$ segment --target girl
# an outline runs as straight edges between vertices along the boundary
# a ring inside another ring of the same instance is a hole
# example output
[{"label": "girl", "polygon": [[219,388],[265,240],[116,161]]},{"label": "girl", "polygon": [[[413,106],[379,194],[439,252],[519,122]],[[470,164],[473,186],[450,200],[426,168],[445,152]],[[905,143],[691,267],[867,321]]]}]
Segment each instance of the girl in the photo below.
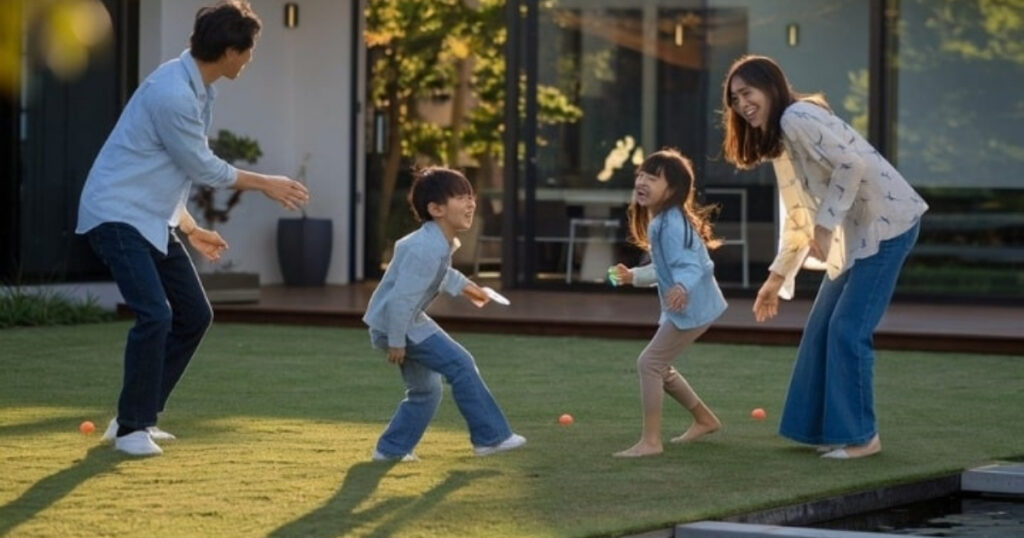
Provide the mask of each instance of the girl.
[{"label": "girl", "polygon": [[697,339],[726,308],[726,303],[715,279],[708,248],[716,248],[721,242],[712,236],[712,228],[708,220],[710,209],[694,202],[694,177],[691,162],[676,150],[667,149],[651,154],[641,165],[635,181],[634,199],[629,208],[629,224],[632,242],[651,253],[652,265],[630,269],[621,264],[610,269],[614,282],[639,286],[657,284],[662,312],[656,334],[637,360],[643,411],[642,437],[632,448],[614,454],[618,457],[639,457],[662,453],[661,426],[663,390],[683,405],[693,416],[694,422],[685,433],[671,440],[675,443],[687,442],[720,429],[721,422],[701,400],[683,377],[671,366],[671,362]]},{"label": "girl", "polygon": [[777,62],[762,56],[745,56],[733,63],[723,85],[724,156],[737,167],[747,169],[771,159],[785,210],[780,248],[753,306],[755,318],[759,323],[776,316],[779,297],[791,299],[795,276],[809,254],[827,270],[806,324],[780,425],[780,434],[795,441],[822,446],[825,458],[844,459],[869,456],[882,450],[873,406],[873,332],[890,302],[901,266],[918,236],[919,220],[928,207],[904,178],[870,145],[845,122],[833,114],[821,95],[804,96],[793,91]]}]

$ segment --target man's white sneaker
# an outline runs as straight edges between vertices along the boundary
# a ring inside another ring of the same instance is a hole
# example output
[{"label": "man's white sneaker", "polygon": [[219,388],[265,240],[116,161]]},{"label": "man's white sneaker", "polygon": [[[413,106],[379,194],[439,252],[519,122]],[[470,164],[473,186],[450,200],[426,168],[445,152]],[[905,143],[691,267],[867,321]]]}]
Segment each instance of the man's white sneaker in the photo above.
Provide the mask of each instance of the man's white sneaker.
[{"label": "man's white sneaker", "polygon": [[158,426],[153,426],[146,428],[146,430],[154,441],[160,441],[175,440],[176,436],[159,428]]},{"label": "man's white sneaker", "polygon": [[478,456],[485,456],[515,449],[520,447],[526,444],[526,440],[523,436],[513,433],[512,435],[499,444],[491,446],[478,446],[474,447],[474,453]]},{"label": "man's white sneaker", "polygon": [[419,461],[419,458],[415,454],[410,452],[401,457],[393,456],[389,456],[382,453],[375,449],[374,449],[372,456],[372,460],[378,462],[390,461],[411,462]]},{"label": "man's white sneaker", "polygon": [[119,426],[116,418],[111,419],[104,433],[101,438],[101,442],[112,442],[115,440],[116,436]]},{"label": "man's white sneaker", "polygon": [[117,450],[133,456],[150,456],[159,455],[163,453],[162,449],[156,445],[148,432],[144,430],[138,430],[129,434],[116,438],[114,443]]},{"label": "man's white sneaker", "polygon": [[[159,428],[158,426],[153,426],[146,428],[146,430],[153,440],[158,441],[176,440],[176,436]],[[109,423],[104,433],[101,438],[101,442],[112,442],[115,440],[119,425],[115,416]]]}]

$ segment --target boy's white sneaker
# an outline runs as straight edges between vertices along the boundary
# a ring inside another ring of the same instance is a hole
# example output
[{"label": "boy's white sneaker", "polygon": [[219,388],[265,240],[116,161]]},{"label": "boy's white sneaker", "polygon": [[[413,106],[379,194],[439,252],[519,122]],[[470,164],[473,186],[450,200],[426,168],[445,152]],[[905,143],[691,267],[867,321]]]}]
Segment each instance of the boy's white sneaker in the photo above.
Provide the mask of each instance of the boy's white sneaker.
[{"label": "boy's white sneaker", "polygon": [[152,456],[159,455],[163,453],[162,449],[155,443],[149,433],[144,430],[138,430],[129,434],[115,438],[114,445],[116,450],[120,451],[133,456]]},{"label": "boy's white sneaker", "polygon": [[401,457],[384,455],[375,448],[372,454],[372,461],[380,462],[389,461],[412,462],[419,461],[419,458],[412,452],[406,454]]},{"label": "boy's white sneaker", "polygon": [[[153,440],[162,441],[175,440],[176,436],[159,428],[158,426],[153,426],[146,428],[146,430]],[[119,427],[116,416],[109,423],[104,433],[101,438],[101,442],[112,442],[116,439],[116,435]]]},{"label": "boy's white sneaker", "polygon": [[478,456],[486,456],[518,448],[526,444],[526,438],[520,435],[513,433],[512,435],[497,445],[489,446],[478,446],[474,447],[474,453]]}]

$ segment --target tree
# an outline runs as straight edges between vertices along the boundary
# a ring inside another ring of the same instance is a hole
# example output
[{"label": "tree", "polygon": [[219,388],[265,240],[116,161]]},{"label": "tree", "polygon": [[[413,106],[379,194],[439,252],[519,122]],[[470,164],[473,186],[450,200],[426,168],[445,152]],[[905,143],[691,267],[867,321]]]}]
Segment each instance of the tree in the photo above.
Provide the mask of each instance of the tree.
[{"label": "tree", "polygon": [[457,23],[463,18],[463,6],[459,0],[370,0],[367,7],[365,41],[374,57],[369,83],[370,99],[375,109],[385,117],[386,152],[381,180],[378,210],[378,231],[382,246],[387,233],[387,223],[403,157],[410,157],[420,153],[435,154],[444,136],[442,127],[424,122],[419,118],[418,105],[420,100],[440,93],[451,86],[453,76],[451,64],[440,60],[448,39]]},{"label": "tree", "polygon": [[[458,167],[463,156],[476,160],[485,175],[491,175],[503,152],[503,124],[505,67],[504,48],[506,37],[503,0],[370,0],[367,9],[366,43],[373,57],[369,86],[372,106],[385,117],[386,146],[378,206],[379,244],[384,245],[387,240],[389,218],[401,166],[405,160]],[[576,121],[581,115],[580,109],[572,105],[564,94],[552,87],[538,86],[538,123],[545,124]],[[419,112],[420,104],[428,100],[451,100],[451,115],[446,126],[423,120]]]}]

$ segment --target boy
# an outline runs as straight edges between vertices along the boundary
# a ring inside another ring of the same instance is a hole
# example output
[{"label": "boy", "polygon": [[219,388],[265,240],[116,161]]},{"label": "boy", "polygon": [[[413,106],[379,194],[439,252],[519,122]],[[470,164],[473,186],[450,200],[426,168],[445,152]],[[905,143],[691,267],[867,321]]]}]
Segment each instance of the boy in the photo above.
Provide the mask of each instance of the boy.
[{"label": "boy", "polygon": [[409,196],[409,202],[422,227],[396,242],[393,259],[371,298],[363,321],[368,325],[373,346],[386,351],[388,362],[400,366],[407,393],[377,444],[372,456],[375,461],[416,461],[413,451],[439,406],[442,393],[442,376],[451,384],[453,397],[468,426],[475,455],[484,456],[517,448],[525,444],[525,438],[512,432],[501,410],[481,378],[472,356],[426,315],[425,310],[441,289],[453,296],[463,294],[479,307],[490,301],[484,291],[451,265],[451,254],[460,245],[454,234],[471,228],[476,205],[471,185],[462,174],[446,168],[432,167],[417,172]]}]

